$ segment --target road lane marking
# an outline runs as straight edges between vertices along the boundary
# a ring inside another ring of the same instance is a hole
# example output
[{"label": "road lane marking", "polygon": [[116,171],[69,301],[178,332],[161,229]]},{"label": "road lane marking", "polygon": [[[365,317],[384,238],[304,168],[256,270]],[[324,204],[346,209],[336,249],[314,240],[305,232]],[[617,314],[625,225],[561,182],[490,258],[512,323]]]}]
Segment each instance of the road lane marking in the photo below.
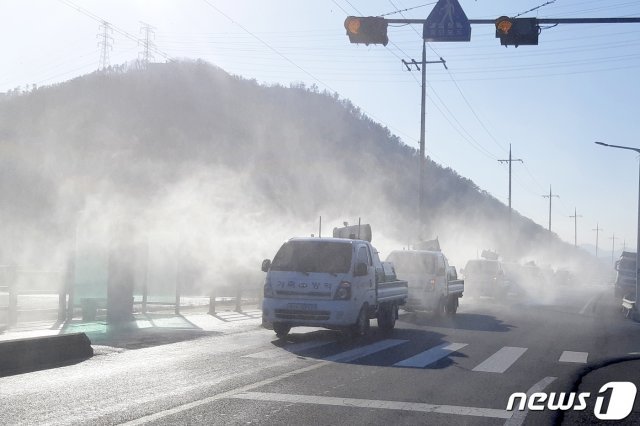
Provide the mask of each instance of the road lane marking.
[{"label": "road lane marking", "polygon": [[593,303],[598,296],[599,295],[593,295],[586,303],[580,311],[579,313],[580,315],[584,315],[589,306]]},{"label": "road lane marking", "polygon": [[252,392],[242,392],[229,397],[235,399],[242,399],[256,401],[294,403],[335,406],[344,407],[408,411],[483,417],[506,419],[510,419],[513,414],[505,410],[499,409],[434,404],[410,402],[377,400],[335,397],[286,394],[274,393]]},{"label": "road lane marking", "polygon": [[197,407],[215,402],[221,399],[226,399],[231,397],[236,394],[250,391],[259,387],[265,386],[281,380],[289,378],[299,374],[317,369],[330,364],[329,362],[321,361],[312,365],[294,370],[274,377],[250,384],[199,400],[177,406],[173,408],[153,413],[125,423],[121,423],[121,425],[134,426],[145,424],[158,422],[160,419],[186,411]]},{"label": "road lane marking", "polygon": [[559,359],[559,362],[574,363],[587,363],[588,352],[582,352],[564,351]]},{"label": "road lane marking", "polygon": [[498,351],[473,369],[473,371],[484,372],[502,373],[505,371],[526,352],[527,348],[515,347],[503,347]]},{"label": "road lane marking", "polygon": [[338,362],[350,362],[355,360],[375,353],[407,342],[409,340],[387,339],[375,343],[350,350],[343,352],[324,358],[325,361]]},{"label": "road lane marking", "polygon": [[403,367],[423,368],[445,357],[467,345],[462,343],[444,343],[428,350],[394,364],[394,366]]},{"label": "road lane marking", "polygon": [[[530,396],[534,393],[543,391],[549,384],[556,380],[556,377],[545,377],[540,381],[532,386],[526,393],[528,401]],[[515,411],[510,419],[505,422],[505,426],[519,426],[523,424],[529,409],[525,408],[524,410],[520,411]]]},{"label": "road lane marking", "polygon": [[242,356],[244,358],[269,359],[276,359],[282,357],[283,355],[290,354],[297,356],[297,353],[300,352],[325,346],[335,341],[315,341],[295,343],[286,345],[283,347],[270,349]]}]

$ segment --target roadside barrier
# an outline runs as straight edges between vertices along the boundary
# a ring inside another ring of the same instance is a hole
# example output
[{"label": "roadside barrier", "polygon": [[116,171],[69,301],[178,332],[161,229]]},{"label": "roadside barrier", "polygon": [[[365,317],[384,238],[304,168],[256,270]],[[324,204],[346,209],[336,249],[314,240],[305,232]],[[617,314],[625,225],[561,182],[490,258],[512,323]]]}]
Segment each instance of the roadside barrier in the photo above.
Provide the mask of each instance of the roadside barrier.
[{"label": "roadside barrier", "polygon": [[0,376],[22,373],[69,364],[89,358],[94,355],[90,340],[84,332],[51,336],[11,340],[0,342]]}]

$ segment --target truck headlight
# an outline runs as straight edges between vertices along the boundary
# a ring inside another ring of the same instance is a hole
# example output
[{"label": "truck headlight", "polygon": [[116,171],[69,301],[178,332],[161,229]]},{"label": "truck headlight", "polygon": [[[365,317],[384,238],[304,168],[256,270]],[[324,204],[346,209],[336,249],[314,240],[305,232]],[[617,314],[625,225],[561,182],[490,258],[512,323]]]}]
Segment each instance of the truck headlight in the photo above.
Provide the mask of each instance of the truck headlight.
[{"label": "truck headlight", "polygon": [[334,297],[335,300],[349,300],[351,296],[351,283],[347,281],[342,281],[339,285]]}]

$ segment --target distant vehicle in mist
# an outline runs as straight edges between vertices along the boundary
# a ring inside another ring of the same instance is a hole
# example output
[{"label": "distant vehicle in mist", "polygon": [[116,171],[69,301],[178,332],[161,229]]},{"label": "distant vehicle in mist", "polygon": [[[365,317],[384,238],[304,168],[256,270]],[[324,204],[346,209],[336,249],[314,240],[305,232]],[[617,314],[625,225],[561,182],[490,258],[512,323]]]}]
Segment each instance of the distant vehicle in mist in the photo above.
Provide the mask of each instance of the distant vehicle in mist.
[{"label": "distant vehicle in mist", "polygon": [[455,267],[449,265],[447,258],[442,252],[433,250],[394,250],[389,255],[386,260],[393,263],[399,278],[408,282],[409,296],[404,309],[408,311],[429,311],[438,315],[446,313],[455,314],[459,305],[459,298],[463,296],[464,286],[464,280],[458,280]]},{"label": "distant vehicle in mist", "polygon": [[484,296],[500,298],[507,296],[509,281],[506,279],[504,270],[501,261],[484,259],[473,259],[468,261],[463,271],[467,293],[474,296]]}]

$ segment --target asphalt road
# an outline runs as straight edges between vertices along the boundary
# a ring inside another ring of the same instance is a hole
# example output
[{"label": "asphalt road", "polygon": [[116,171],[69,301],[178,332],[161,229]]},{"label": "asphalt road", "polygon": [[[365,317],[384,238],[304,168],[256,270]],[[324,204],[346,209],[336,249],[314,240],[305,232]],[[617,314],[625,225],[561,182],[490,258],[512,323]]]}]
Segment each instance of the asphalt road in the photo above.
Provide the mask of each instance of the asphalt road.
[{"label": "asphalt road", "polygon": [[[197,339],[131,350],[108,346],[95,346],[96,356],[86,361],[66,367],[0,378],[0,418],[3,424],[225,424],[311,424],[315,425],[356,424],[552,424],[557,418],[551,410],[506,411],[509,396],[516,392],[569,392],[589,367],[640,351],[640,325],[623,317],[609,287],[563,288],[543,305],[522,303],[513,297],[505,301],[463,298],[456,317],[435,318],[425,315],[403,314],[392,333],[379,332],[373,319],[370,337],[350,341],[337,332],[297,327],[285,341],[277,340],[272,331],[261,329],[256,318],[219,333],[200,334]],[[593,372],[584,378],[583,386],[590,386],[594,395],[608,380],[628,380],[640,386],[638,363],[629,362]],[[565,413],[565,424],[595,422],[592,405],[579,416]],[[634,416],[640,411],[636,400]]]}]

